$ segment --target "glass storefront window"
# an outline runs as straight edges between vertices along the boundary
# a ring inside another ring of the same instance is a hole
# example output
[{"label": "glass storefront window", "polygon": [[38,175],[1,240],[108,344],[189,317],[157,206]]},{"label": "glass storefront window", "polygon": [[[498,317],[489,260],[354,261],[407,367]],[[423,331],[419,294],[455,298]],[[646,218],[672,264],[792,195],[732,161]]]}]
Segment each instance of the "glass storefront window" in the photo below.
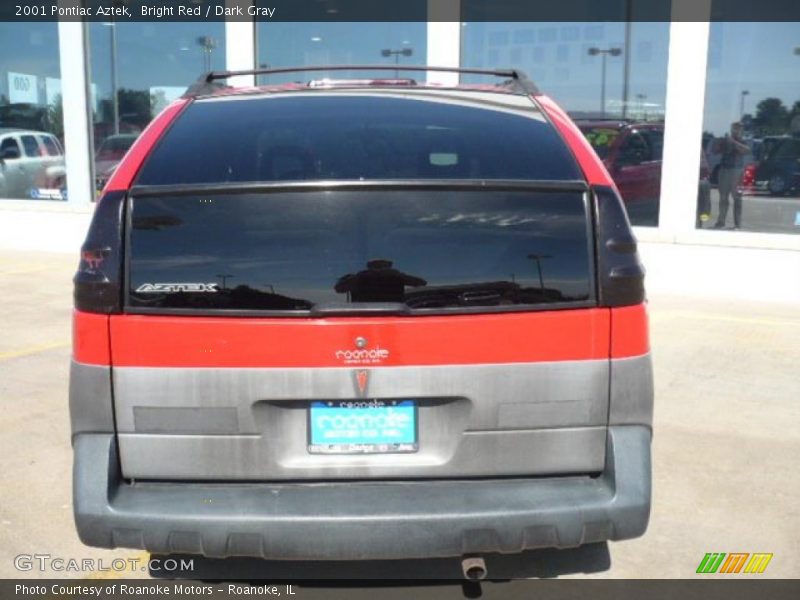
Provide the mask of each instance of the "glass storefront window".
[{"label": "glass storefront window", "polygon": [[96,190],[100,190],[111,175],[122,157],[151,119],[173,100],[178,97],[206,71],[225,69],[225,35],[224,22],[210,22],[192,23],[165,22],[161,23],[94,22],[88,24],[91,73],[90,82],[90,100],[93,117],[93,131]]},{"label": "glass storefront window", "polygon": [[[669,34],[669,23],[625,22],[468,22],[462,23],[462,66],[476,68],[517,68],[526,72],[542,92],[552,97],[571,115],[606,164],[624,199],[633,225],[658,225]],[[471,4],[478,0],[463,0],[464,14],[468,19]],[[478,81],[476,77],[464,76],[463,81]]]},{"label": "glass storefront window", "polygon": [[357,64],[362,65],[387,64],[387,71],[346,71],[278,74],[258,77],[259,84],[292,82],[326,78],[403,77],[419,78],[420,74],[393,70],[394,65],[425,65],[427,60],[427,23],[421,22],[257,22],[258,63],[261,68],[296,66],[337,65]]},{"label": "glass storefront window", "polygon": [[723,230],[738,229],[757,232],[800,233],[800,22],[711,23],[704,121],[702,169],[708,171],[711,189],[707,201],[698,205],[697,227]]},{"label": "glass storefront window", "polygon": [[67,196],[65,163],[63,145],[63,121],[57,23],[7,23],[0,23],[0,199],[65,200]]}]

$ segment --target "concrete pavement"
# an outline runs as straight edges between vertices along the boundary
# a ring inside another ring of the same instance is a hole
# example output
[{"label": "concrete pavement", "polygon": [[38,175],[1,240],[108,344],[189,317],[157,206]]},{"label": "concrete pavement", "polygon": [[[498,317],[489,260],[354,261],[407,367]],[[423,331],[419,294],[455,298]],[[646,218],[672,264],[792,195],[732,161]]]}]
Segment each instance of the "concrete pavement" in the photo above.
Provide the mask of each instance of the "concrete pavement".
[{"label": "concrete pavement", "polygon": [[[795,305],[742,302],[658,295],[650,301],[656,392],[654,452],[654,501],[650,527],[644,538],[609,545],[610,561],[596,548],[575,559],[574,567],[557,572],[605,570],[592,576],[622,578],[691,578],[705,552],[771,552],[775,555],[762,577],[800,577],[800,472],[796,467],[800,449],[800,312]],[[0,320],[0,577],[61,577],[61,573],[18,572],[14,566],[15,555],[40,553],[74,558],[143,558],[141,551],[110,551],[86,548],[76,537],[71,514],[71,461],[67,399],[72,274],[76,261],[73,256],[0,250],[0,283],[5,295]],[[571,554],[534,552],[528,559],[547,566]],[[431,589],[432,597],[448,596],[442,586]],[[525,582],[513,582],[513,589],[524,591]],[[137,571],[124,576],[147,577],[147,572]],[[88,573],[64,573],[71,577],[86,577]],[[346,597],[359,596],[350,589]],[[532,574],[548,574],[542,568]]]}]

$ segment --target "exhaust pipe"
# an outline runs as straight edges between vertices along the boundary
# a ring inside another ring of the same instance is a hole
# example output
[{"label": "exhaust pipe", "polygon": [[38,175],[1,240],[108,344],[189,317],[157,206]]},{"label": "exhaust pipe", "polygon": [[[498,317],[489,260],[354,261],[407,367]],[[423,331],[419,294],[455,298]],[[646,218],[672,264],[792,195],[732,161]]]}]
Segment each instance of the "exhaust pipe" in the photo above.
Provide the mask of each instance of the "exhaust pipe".
[{"label": "exhaust pipe", "polygon": [[479,557],[469,557],[462,560],[462,570],[464,578],[469,581],[480,581],[486,578],[488,571],[484,559]]}]

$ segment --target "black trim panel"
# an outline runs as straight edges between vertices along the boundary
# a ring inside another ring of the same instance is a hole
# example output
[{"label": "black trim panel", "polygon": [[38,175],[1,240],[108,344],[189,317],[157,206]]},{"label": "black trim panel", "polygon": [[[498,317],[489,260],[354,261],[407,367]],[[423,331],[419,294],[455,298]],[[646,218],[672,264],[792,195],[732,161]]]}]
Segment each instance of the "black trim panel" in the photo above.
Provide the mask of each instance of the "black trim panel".
[{"label": "black trim panel", "polygon": [[615,307],[641,304],[645,298],[644,278],[645,270],[639,259],[636,240],[622,202],[616,191],[612,187],[598,186],[593,189],[595,193],[597,238],[596,244],[598,287],[600,306]]},{"label": "black trim panel", "polygon": [[453,190],[560,191],[587,192],[589,188],[585,181],[577,180],[564,181],[560,180],[542,181],[507,180],[337,180],[268,182],[245,183],[239,182],[191,185],[184,184],[149,186],[135,186],[130,190],[131,195],[141,197],[167,195],[171,196],[216,193],[240,194],[255,193],[319,191],[333,190],[337,191],[360,190]]},{"label": "black trim panel", "polygon": [[[320,315],[311,310],[286,311],[262,310],[191,309],[134,307],[127,305],[123,308],[126,314],[160,316],[177,316],[198,317],[207,316],[230,317],[259,317],[306,318],[313,317],[326,318],[334,315],[329,314]],[[575,302],[564,302],[536,305],[527,305],[516,307],[473,307],[438,309],[410,309],[406,312],[390,315],[411,318],[430,316],[477,314],[498,314],[582,309],[597,307],[597,302],[593,300]],[[361,311],[349,310],[344,314],[338,316],[366,317],[375,316],[375,312],[368,309]]]},{"label": "black trim panel", "polygon": [[270,483],[129,483],[121,478],[113,434],[85,434],[76,437],[73,476],[75,521],[80,539],[89,546],[141,548],[154,553],[187,553],[218,557],[241,556],[290,560],[345,560],[422,558],[480,553],[512,553],[540,547],[572,547],[587,543],[635,538],[645,533],[649,519],[651,499],[651,431],[645,427],[619,426],[608,429],[605,469],[600,477],[576,476],[564,477],[384,482]]},{"label": "black trim panel", "polygon": [[107,314],[120,312],[122,303],[123,257],[123,244],[124,240],[123,223],[125,218],[126,192],[115,191],[105,194],[98,203],[89,228],[86,239],[81,248],[81,257],[78,269],[73,279],[74,285],[74,307],[82,311]]}]

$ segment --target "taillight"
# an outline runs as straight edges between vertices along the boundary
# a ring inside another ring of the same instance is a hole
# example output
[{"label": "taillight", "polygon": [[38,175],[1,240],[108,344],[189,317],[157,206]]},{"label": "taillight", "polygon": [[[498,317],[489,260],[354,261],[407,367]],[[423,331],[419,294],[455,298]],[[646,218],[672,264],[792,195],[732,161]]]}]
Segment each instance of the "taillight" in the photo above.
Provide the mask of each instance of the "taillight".
[{"label": "taillight", "polygon": [[74,278],[74,307],[80,311],[106,314],[120,312],[122,295],[122,241],[125,192],[109,192],[98,203],[84,243],[81,249],[79,268]]},{"label": "taillight", "polygon": [[757,163],[751,163],[746,165],[744,169],[741,182],[741,186],[745,188],[751,188],[755,186]]},{"label": "taillight", "polygon": [[645,296],[644,285],[644,268],[639,260],[636,241],[621,199],[614,188],[603,186],[594,186],[595,197],[598,295],[600,305],[609,307],[635,305],[643,302]]}]

